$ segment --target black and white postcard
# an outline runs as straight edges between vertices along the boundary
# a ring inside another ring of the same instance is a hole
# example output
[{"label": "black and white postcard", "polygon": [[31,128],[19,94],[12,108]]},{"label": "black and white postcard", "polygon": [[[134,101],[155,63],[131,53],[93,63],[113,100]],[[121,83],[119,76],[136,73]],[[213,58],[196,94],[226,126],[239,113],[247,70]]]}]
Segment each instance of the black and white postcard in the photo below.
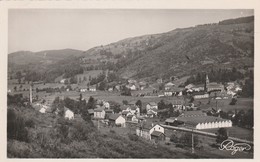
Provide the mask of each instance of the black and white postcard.
[{"label": "black and white postcard", "polygon": [[199,1],[193,2],[186,0],[186,2],[168,1],[139,1],[133,2],[103,1],[26,1],[2,2],[0,23],[1,33],[1,82],[1,120],[2,136],[1,159],[11,160],[30,159],[67,159],[71,160],[82,159],[96,160],[101,159],[145,159],[256,159],[257,155],[257,96],[257,49],[256,42],[259,37],[257,22],[259,14],[256,1],[205,2]]}]

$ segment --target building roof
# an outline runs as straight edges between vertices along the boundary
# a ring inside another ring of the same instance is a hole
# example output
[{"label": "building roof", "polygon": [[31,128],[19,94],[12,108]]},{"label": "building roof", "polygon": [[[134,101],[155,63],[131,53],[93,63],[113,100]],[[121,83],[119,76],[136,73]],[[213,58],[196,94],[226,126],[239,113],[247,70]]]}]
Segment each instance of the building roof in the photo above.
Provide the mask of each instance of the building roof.
[{"label": "building roof", "polygon": [[208,88],[222,88],[225,87],[221,84],[219,84],[215,82],[212,82],[208,84],[207,87]]},{"label": "building roof", "polygon": [[168,123],[172,123],[177,119],[174,117],[172,117],[167,119],[164,121]]},{"label": "building roof", "polygon": [[193,94],[194,96],[199,95],[204,95],[209,93],[201,92],[193,92]]},{"label": "building roof", "polygon": [[88,113],[91,114],[95,113],[94,112],[94,109],[88,109]]},{"label": "building roof", "polygon": [[206,116],[206,114],[204,112],[200,111],[185,111],[179,116]]},{"label": "building roof", "polygon": [[113,113],[113,110],[111,109],[105,109],[105,112],[108,113]]},{"label": "building roof", "polygon": [[168,86],[172,86],[176,85],[171,82],[167,82],[169,83],[165,84],[166,88]]},{"label": "building roof", "polygon": [[125,115],[129,113],[129,111],[123,111],[122,114]]},{"label": "building roof", "polygon": [[198,117],[192,117],[194,118],[188,117],[179,117],[178,116],[177,121],[181,121],[187,124],[196,125],[200,123],[205,123],[216,122],[229,121],[228,119],[218,118],[220,117],[208,116],[202,116]]},{"label": "building roof", "polygon": [[157,103],[153,102],[149,102],[148,104],[152,106],[157,106]]},{"label": "building roof", "polygon": [[112,114],[109,116],[109,120],[115,120],[120,116],[122,115],[119,114]]},{"label": "building roof", "polygon": [[164,133],[158,131],[154,131],[150,134],[153,136],[159,137],[160,136],[163,134],[164,136]]},{"label": "building roof", "polygon": [[131,106],[131,108],[130,106],[131,110],[136,110],[137,108],[137,106]]},{"label": "building roof", "polygon": [[99,107],[99,108],[94,109],[94,112],[101,112],[105,110],[103,107]]},{"label": "building roof", "polygon": [[120,107],[121,110],[125,110],[130,106],[126,105],[124,105]]},{"label": "building roof", "polygon": [[127,104],[130,105],[135,105],[136,103],[136,101],[134,100],[132,101],[131,101]]}]

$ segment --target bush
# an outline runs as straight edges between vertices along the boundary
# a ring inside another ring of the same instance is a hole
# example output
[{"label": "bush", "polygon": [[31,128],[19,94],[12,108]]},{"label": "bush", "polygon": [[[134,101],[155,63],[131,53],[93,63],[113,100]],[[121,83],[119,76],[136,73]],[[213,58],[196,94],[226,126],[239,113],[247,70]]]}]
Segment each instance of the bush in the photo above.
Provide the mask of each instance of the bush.
[{"label": "bush", "polygon": [[7,135],[8,139],[16,139],[16,140],[28,142],[28,130],[27,130],[24,117],[22,116],[13,109],[8,109],[7,116]]},{"label": "bush", "polygon": [[128,134],[129,139],[132,141],[138,141],[138,137],[139,138],[137,135],[133,134]]}]

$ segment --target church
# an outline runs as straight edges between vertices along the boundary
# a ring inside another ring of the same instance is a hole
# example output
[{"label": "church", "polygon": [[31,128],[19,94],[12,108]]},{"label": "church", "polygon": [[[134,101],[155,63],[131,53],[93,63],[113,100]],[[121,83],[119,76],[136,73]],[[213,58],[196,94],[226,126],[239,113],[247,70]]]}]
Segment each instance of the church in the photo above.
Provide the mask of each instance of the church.
[{"label": "church", "polygon": [[206,75],[205,88],[204,88],[206,92],[217,91],[224,92],[225,91],[224,86],[224,85],[216,83],[217,82],[212,82],[210,83],[208,76],[209,75]]}]

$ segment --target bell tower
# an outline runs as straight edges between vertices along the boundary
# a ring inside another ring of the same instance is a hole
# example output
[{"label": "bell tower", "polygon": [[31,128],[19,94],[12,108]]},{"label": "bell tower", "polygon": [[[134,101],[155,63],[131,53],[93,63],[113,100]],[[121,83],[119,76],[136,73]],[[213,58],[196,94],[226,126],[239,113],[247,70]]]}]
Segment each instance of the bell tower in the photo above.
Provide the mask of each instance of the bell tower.
[{"label": "bell tower", "polygon": [[208,74],[206,74],[205,80],[204,91],[207,92],[207,89],[209,82]]}]

